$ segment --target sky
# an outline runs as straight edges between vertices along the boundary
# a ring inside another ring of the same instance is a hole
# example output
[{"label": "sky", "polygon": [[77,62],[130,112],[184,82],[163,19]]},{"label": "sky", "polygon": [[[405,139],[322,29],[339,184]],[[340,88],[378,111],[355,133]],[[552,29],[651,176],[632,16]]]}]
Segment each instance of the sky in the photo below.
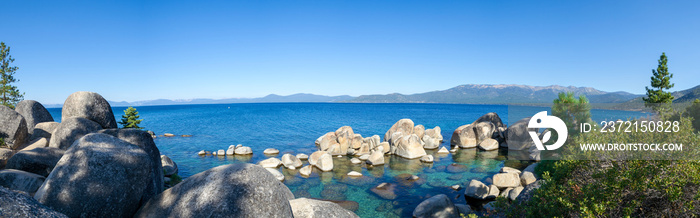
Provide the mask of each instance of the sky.
[{"label": "sky", "polygon": [[94,91],[113,101],[130,101],[166,99],[261,97],[270,94],[312,93],[324,95],[409,94],[448,89],[463,84],[518,84],[540,86],[552,85],[593,87],[605,91],[625,91],[642,95],[662,51],[667,53],[675,91],[691,88],[700,84],[700,1],[367,1],[44,1],[4,0],[0,2],[1,40],[9,45],[18,70],[15,75],[19,89],[25,93],[25,98],[48,104],[60,104],[74,91]]}]

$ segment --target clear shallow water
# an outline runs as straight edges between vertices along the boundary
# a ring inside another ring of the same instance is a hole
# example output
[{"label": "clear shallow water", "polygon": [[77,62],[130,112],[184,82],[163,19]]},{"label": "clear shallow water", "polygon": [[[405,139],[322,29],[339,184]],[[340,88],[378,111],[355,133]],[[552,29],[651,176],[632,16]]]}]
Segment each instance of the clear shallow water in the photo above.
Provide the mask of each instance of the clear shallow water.
[{"label": "clear shallow water", "polygon": [[[141,126],[160,135],[167,133],[192,135],[192,137],[158,137],[155,141],[161,153],[170,157],[178,164],[180,176],[185,178],[216,166],[239,162],[255,163],[270,157],[280,157],[285,153],[311,153],[316,150],[314,142],[319,136],[343,126],[351,126],[355,133],[368,137],[376,134],[383,138],[384,133],[399,119],[410,118],[417,125],[422,123],[427,129],[440,125],[444,141],[441,145],[448,147],[452,131],[462,125],[470,123],[485,113],[494,112],[499,114],[504,123],[533,115],[539,111],[550,109],[545,107],[510,106],[500,105],[411,104],[353,104],[331,103],[259,103],[251,104],[181,105],[136,107],[143,120]],[[351,165],[349,157],[334,158],[335,169],[331,172],[315,172],[308,178],[302,178],[296,170],[281,169],[286,177],[284,183],[294,192],[295,196],[357,202],[359,209],[355,212],[362,217],[383,216],[410,216],[415,206],[428,197],[445,193],[456,203],[466,203],[462,190],[454,191],[448,187],[457,184],[464,186],[472,179],[484,180],[496,173],[504,166],[523,168],[529,163],[506,159],[506,150],[485,152],[474,149],[461,149],[457,154],[435,155],[436,150],[427,152],[435,156],[435,164],[424,164],[417,160],[410,160],[388,155],[384,166],[369,168],[363,165]],[[222,157],[200,156],[196,153],[201,150],[215,151],[236,144],[250,146],[255,154],[251,156]],[[624,111],[592,110],[593,119],[597,121],[645,117],[645,113]],[[369,190],[383,182],[398,184],[395,200],[385,200]],[[280,155],[268,156],[261,153],[265,148],[276,148],[280,150]],[[355,170],[366,176],[359,178],[347,178],[346,173]],[[60,108],[49,108],[56,121],[60,122]],[[408,174],[417,175],[422,179],[409,183],[405,178]],[[124,107],[113,108],[118,121],[123,113]]]}]

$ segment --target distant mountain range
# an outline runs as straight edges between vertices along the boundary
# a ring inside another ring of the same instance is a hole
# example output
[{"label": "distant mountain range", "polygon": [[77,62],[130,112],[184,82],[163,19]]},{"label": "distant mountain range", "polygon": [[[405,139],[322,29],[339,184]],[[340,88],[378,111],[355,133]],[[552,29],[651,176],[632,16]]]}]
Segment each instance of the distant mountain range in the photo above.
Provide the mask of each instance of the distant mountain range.
[{"label": "distant mountain range", "polygon": [[[441,103],[464,104],[501,104],[542,105],[551,104],[560,92],[572,92],[577,96],[582,94],[586,96],[593,105],[605,105],[598,108],[604,108],[630,110],[636,110],[644,107],[641,95],[624,92],[607,92],[588,87],[560,86],[556,85],[548,86],[504,85],[475,84],[462,85],[445,90],[407,95],[397,93],[382,95],[365,95],[354,97],[348,95],[334,96],[327,96],[301,93],[285,96],[272,94],[259,98],[243,98],[209,99],[203,98],[183,100],[176,100],[162,99],[132,102],[120,101],[108,101],[113,106],[140,106],[163,105],[204,104],[251,103],[282,102],[338,102],[361,103]],[[700,85],[690,89],[673,92],[675,98],[674,102],[686,104],[700,97]],[[61,107],[61,105],[46,105],[46,107]]]},{"label": "distant mountain range", "polygon": [[[300,93],[286,96],[283,96],[272,94],[259,98],[238,98],[216,99],[199,98],[195,99],[179,99],[175,100],[165,99],[161,99],[131,102],[121,101],[108,101],[110,105],[115,107],[128,106],[144,106],[167,105],[203,104],[216,104],[239,103],[255,103],[278,102],[339,102],[349,100],[354,97],[346,95],[336,96],[328,96]],[[60,104],[46,105],[46,107],[62,107],[61,103]]]},{"label": "distant mountain range", "polygon": [[572,92],[577,96],[583,94],[589,99],[591,103],[622,103],[641,96],[626,92],[606,92],[588,87],[560,86],[556,85],[550,86],[505,85],[487,85],[472,84],[468,85],[463,85],[445,90],[408,95],[399,94],[397,93],[385,95],[364,95],[349,100],[346,102],[377,103],[444,103],[467,104],[527,104],[550,103],[556,98],[560,92]]}]

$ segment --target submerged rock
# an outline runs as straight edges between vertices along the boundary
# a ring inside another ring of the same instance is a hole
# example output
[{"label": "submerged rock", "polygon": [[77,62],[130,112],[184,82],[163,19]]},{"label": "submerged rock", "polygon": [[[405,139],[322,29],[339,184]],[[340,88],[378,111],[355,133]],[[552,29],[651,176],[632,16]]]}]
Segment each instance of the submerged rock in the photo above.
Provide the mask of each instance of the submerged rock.
[{"label": "submerged rock", "polygon": [[396,192],[397,186],[396,184],[388,183],[382,183],[371,189],[369,190],[372,192],[376,194],[380,197],[387,200],[393,200],[397,198],[397,196]]},{"label": "submerged rock", "polygon": [[413,212],[413,217],[418,218],[430,218],[434,217],[455,218],[459,218],[459,212],[451,200],[445,194],[439,194],[423,201],[417,206]]},{"label": "submerged rock", "polygon": [[292,210],[289,203],[294,197],[290,190],[264,168],[250,164],[231,164],[213,168],[187,178],[177,185],[167,190],[148,201],[138,212],[134,217],[293,217]]}]

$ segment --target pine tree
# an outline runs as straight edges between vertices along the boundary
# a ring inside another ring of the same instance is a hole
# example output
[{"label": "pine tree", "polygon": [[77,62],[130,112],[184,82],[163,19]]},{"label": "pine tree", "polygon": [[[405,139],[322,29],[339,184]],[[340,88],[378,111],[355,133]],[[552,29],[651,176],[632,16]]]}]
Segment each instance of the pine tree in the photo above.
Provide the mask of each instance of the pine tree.
[{"label": "pine tree", "polygon": [[592,122],[591,117],[590,110],[590,106],[588,101],[585,95],[580,95],[578,99],[576,99],[573,92],[569,92],[565,93],[561,92],[563,93],[559,93],[558,98],[553,101],[552,111],[552,115],[557,117],[563,120],[569,129],[569,134],[574,134],[578,131],[580,123],[588,123]]},{"label": "pine tree", "polygon": [[700,99],[695,99],[695,100],[692,104],[692,105],[686,108],[686,115],[693,118],[692,125],[696,131],[700,131]]},{"label": "pine tree", "polygon": [[673,74],[669,73],[667,65],[667,56],[663,52],[658,61],[658,65],[656,70],[652,70],[653,75],[651,78],[651,84],[652,88],[646,87],[647,97],[643,98],[646,107],[650,107],[658,112],[662,112],[670,108],[670,104],[671,104],[674,98],[669,91],[663,91],[674,87],[674,83],[670,83],[670,80],[673,76]]},{"label": "pine tree", "polygon": [[20,93],[16,86],[13,86],[12,83],[17,82],[13,75],[18,68],[17,66],[10,67],[10,63],[14,62],[14,60],[9,53],[10,53],[10,47],[5,44],[4,42],[0,42],[0,74],[1,78],[0,83],[0,104],[7,106],[14,109],[15,106],[18,102],[23,100],[24,93]]},{"label": "pine tree", "polygon": [[144,119],[139,119],[138,111],[134,108],[133,107],[129,107],[125,110],[124,111],[125,115],[122,115],[122,120],[118,123],[123,125],[123,128],[128,128],[143,129],[143,127],[139,127],[138,124],[140,124],[143,120]]}]

